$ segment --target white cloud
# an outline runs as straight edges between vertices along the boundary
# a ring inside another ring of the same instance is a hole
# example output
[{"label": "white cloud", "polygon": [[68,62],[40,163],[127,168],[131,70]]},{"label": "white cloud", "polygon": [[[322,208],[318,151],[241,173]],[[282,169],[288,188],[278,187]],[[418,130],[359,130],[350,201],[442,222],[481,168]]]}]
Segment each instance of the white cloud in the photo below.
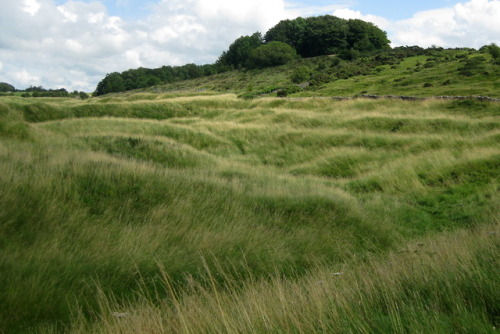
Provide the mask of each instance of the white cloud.
[{"label": "white cloud", "polygon": [[373,23],[383,30],[387,29],[390,25],[390,21],[382,17],[373,15],[364,15],[359,11],[355,11],[348,8],[341,8],[343,9],[338,9],[333,12],[333,15],[341,18],[348,19],[358,19],[369,22]]},{"label": "white cloud", "polygon": [[40,83],[40,79],[37,75],[33,75],[26,70],[20,70],[22,71],[15,72],[14,71],[13,76],[16,81],[21,83],[26,86],[31,85],[35,86],[39,84]]},{"label": "white cloud", "polygon": [[70,11],[66,8],[64,6],[61,6],[57,7],[58,11],[64,16],[64,18],[63,22],[65,23],[67,22],[76,23],[78,18],[78,15]]},{"label": "white cloud", "polygon": [[[65,87],[69,90],[94,90],[97,83],[107,73],[140,67],[158,67],[164,65],[181,65],[193,62],[198,64],[211,63],[238,37],[259,31],[263,33],[282,19],[330,13],[346,18],[357,18],[372,22],[387,31],[394,45],[414,45],[429,46],[433,44],[449,47],[460,46],[478,47],[493,42],[500,44],[500,1],[476,0],[461,3],[453,7],[418,13],[408,20],[392,22],[381,17],[362,13],[348,9],[347,2],[324,6],[311,6],[279,0],[158,0],[149,7],[152,14],[137,21],[128,21],[116,16],[109,15],[103,0],[68,0],[57,6],[55,0],[1,0],[0,25],[0,67],[0,81],[8,82],[21,89],[31,85],[42,85],[48,88]],[[124,6],[129,0],[115,0],[116,5]]]},{"label": "white cloud", "polygon": [[392,22],[383,18],[371,15],[364,15],[360,12],[347,9],[336,10],[333,14],[340,17],[361,19],[372,22],[388,32],[388,36],[393,46],[410,45],[418,45],[424,47],[435,45],[445,47],[461,47],[465,46],[477,48],[493,42],[500,43],[500,0],[472,0],[451,7],[419,12],[409,19]]},{"label": "white cloud", "polygon": [[323,6],[306,5],[299,2],[286,1],[286,9],[289,17],[294,18],[299,16],[306,17],[310,16],[330,14],[340,9],[344,9],[349,7],[348,3],[352,3],[352,1],[348,1],[340,2],[336,4],[332,4]]},{"label": "white cloud", "polygon": [[[2,0],[2,10],[0,14],[0,30],[8,33],[0,35],[0,56],[4,65],[9,64],[8,71],[0,73],[0,80],[9,82],[20,88],[28,84],[38,85],[40,80],[47,87],[64,84],[70,91],[76,86],[92,91],[98,82],[107,73],[139,67],[158,67],[164,65],[181,65],[192,62],[201,64],[214,62],[235,38],[258,31],[264,32],[285,17],[290,17],[283,0],[247,0],[243,1],[225,0],[162,0],[151,6],[151,15],[139,21],[127,22],[118,17],[109,15],[105,6],[98,0],[92,2],[69,0],[57,6],[53,0]],[[117,0],[116,5],[125,5],[127,0]],[[83,73],[88,75],[75,77],[75,73]],[[74,72],[75,68],[83,71]]]},{"label": "white cloud", "polygon": [[36,0],[24,0],[22,10],[28,13],[32,16],[33,16],[37,13],[41,6]]}]

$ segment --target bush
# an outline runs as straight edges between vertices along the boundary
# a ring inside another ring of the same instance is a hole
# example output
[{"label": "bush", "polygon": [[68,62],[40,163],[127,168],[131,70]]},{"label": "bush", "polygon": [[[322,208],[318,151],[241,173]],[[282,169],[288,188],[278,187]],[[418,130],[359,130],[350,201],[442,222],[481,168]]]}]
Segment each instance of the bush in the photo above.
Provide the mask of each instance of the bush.
[{"label": "bush", "polygon": [[500,57],[500,47],[493,43],[487,46],[487,51],[489,52],[493,59],[499,59]]},{"label": "bush", "polygon": [[429,61],[425,63],[424,68],[431,68],[436,66],[438,64],[434,61]]},{"label": "bush", "polygon": [[252,51],[249,58],[247,63],[247,67],[252,68],[261,68],[274,66],[283,65],[294,59],[298,58],[296,52],[290,45],[282,42],[271,42],[269,43],[258,47]]},{"label": "bush", "polygon": [[259,95],[257,93],[253,92],[247,92],[249,93],[245,93],[238,95],[238,99],[239,98],[246,100],[250,100],[255,98]]},{"label": "bush", "polygon": [[358,59],[361,55],[361,54],[358,50],[354,50],[352,49],[350,50],[344,50],[339,53],[338,57],[343,60],[352,61]]},{"label": "bush", "polygon": [[286,97],[291,94],[299,92],[303,90],[301,87],[293,85],[294,86],[289,86],[277,92],[277,96],[280,97]]},{"label": "bush", "polygon": [[80,99],[84,100],[89,98],[88,94],[82,91],[82,93],[81,91],[78,95]]},{"label": "bush", "polygon": [[294,83],[300,83],[308,81],[311,77],[312,72],[310,68],[306,66],[300,66],[294,70],[290,76],[291,81]]},{"label": "bush", "polygon": [[319,86],[324,84],[330,82],[334,81],[335,78],[333,76],[326,73],[321,72],[317,72],[312,76],[310,84],[312,86]]},{"label": "bush", "polygon": [[459,73],[464,76],[472,76],[476,74],[482,73],[485,71],[484,64],[486,60],[484,57],[481,56],[468,59],[460,69],[459,67]]}]

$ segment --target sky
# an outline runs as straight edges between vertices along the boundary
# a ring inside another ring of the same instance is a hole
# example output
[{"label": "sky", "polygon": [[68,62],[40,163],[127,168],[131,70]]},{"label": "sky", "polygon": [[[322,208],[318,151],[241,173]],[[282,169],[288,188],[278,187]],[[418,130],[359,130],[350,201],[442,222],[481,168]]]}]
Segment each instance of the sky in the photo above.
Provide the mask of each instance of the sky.
[{"label": "sky", "polygon": [[386,32],[393,47],[407,45],[479,48],[484,45],[494,43],[500,46],[500,0],[416,0],[406,1],[384,0],[140,0],[0,0],[0,82],[6,82],[19,89],[35,86],[92,92],[106,74],[140,67],[155,68],[165,65],[204,64],[214,63],[236,38],[259,31],[263,34],[281,20],[328,14],[348,19],[355,18],[372,22]]}]

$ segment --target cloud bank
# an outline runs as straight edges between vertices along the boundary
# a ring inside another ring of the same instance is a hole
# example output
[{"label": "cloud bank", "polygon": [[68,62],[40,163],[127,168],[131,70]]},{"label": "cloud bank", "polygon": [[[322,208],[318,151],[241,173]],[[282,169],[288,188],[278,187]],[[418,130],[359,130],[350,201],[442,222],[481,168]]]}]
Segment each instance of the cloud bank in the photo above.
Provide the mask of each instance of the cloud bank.
[{"label": "cloud bank", "polygon": [[469,47],[478,48],[486,44],[495,43],[500,44],[500,1],[474,0],[467,2],[459,3],[452,7],[419,12],[409,19],[398,21],[391,21],[379,16],[365,15],[360,12],[347,9],[336,10],[332,14],[344,18],[353,18],[360,19],[374,23],[387,32],[393,46],[418,45],[424,47],[435,45],[447,48],[460,47]]},{"label": "cloud bank", "polygon": [[494,42],[500,44],[500,1],[474,0],[458,4],[453,7],[416,13],[413,17],[402,21],[390,21],[384,18],[350,10],[346,4],[342,4],[319,7],[306,6],[279,0],[158,0],[150,6],[150,15],[138,20],[127,20],[109,14],[102,2],[77,0],[58,1],[59,5],[53,0],[3,0],[0,16],[0,81],[11,83],[17,88],[23,89],[31,85],[53,88],[65,87],[69,90],[93,91],[97,83],[107,73],[140,67],[158,67],[164,65],[182,65],[188,63],[212,63],[238,36],[251,34],[257,31],[264,32],[283,19],[330,13],[343,18],[358,18],[373,22],[386,31],[394,46],[401,45],[429,46],[433,44],[446,47],[466,46],[477,47]]}]

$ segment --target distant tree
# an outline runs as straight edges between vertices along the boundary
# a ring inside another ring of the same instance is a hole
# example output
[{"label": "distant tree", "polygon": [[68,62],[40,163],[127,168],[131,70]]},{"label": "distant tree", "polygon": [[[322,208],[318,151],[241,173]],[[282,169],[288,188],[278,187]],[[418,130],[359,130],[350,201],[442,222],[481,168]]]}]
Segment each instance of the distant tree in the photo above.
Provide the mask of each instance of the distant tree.
[{"label": "distant tree", "polygon": [[193,63],[192,63],[181,66],[184,68],[186,75],[186,79],[193,79],[202,76],[202,69],[198,66]]},{"label": "distant tree", "polygon": [[497,59],[500,58],[500,47],[498,46],[494,43],[491,44],[487,46],[487,51],[489,52],[493,59]]},{"label": "distant tree", "polygon": [[297,50],[299,50],[303,42],[306,31],[307,25],[306,19],[299,17],[293,20],[283,20],[266,32],[264,38],[266,42],[276,41],[280,41],[288,44],[293,47]]},{"label": "distant tree", "polygon": [[12,92],[16,91],[15,87],[9,84],[4,82],[0,82],[0,92]]},{"label": "distant tree", "polygon": [[263,44],[263,40],[262,36],[260,32],[257,32],[250,36],[242,36],[237,39],[230,45],[228,50],[224,51],[217,61],[218,64],[227,66],[231,66],[237,68],[245,66],[252,51]]},{"label": "distant tree", "polygon": [[348,28],[347,21],[343,19],[334,16],[327,15],[323,16],[313,17],[306,18],[307,26],[303,42],[299,50],[296,50],[304,57],[309,57],[339,53],[341,51],[348,48],[347,38]]},{"label": "distant tree", "polygon": [[284,42],[294,47],[299,55],[306,57],[311,57],[339,53],[345,50],[356,50],[364,54],[390,49],[389,42],[387,38],[386,33],[371,23],[365,22],[361,20],[347,20],[329,15],[310,17],[304,19],[300,17],[293,20],[283,20],[269,30],[265,35],[266,42],[277,41]]},{"label": "distant tree", "polygon": [[369,53],[373,51],[390,49],[389,42],[386,33],[378,28],[374,24],[357,19],[352,19],[347,21],[348,25],[347,41],[350,49],[356,50],[363,53]]},{"label": "distant tree", "polygon": [[123,78],[121,74],[117,72],[112,72],[114,73],[107,74],[105,78],[98,83],[96,90],[94,93],[97,96],[106,94],[111,93],[125,91],[126,89],[125,83]]},{"label": "distant tree", "polygon": [[287,63],[292,60],[297,58],[297,54],[294,48],[287,44],[282,42],[275,41],[267,44],[262,45],[256,48],[252,51],[246,64],[248,68],[266,67],[282,65]]},{"label": "distant tree", "polygon": [[26,92],[46,92],[47,90],[41,86],[30,86],[30,87],[25,89]]},{"label": "distant tree", "polygon": [[392,54],[397,58],[403,58],[415,56],[423,55],[427,52],[424,48],[417,46],[400,46],[402,47],[397,47],[393,49],[392,48],[391,54]]}]

